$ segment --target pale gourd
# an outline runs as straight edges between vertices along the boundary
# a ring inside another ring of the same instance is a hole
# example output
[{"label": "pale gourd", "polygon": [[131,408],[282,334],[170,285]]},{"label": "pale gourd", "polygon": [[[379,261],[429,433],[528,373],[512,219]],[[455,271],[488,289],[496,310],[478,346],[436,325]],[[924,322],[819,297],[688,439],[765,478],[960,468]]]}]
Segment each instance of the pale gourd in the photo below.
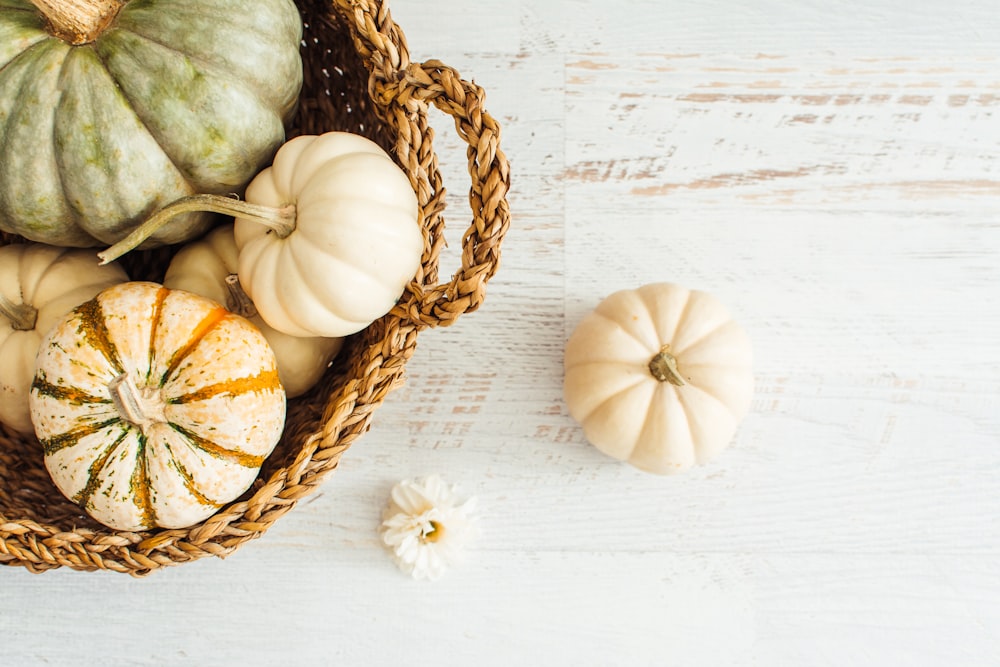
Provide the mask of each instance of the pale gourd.
[{"label": "pale gourd", "polygon": [[128,282],[108,288],[75,309],[55,325],[41,342],[30,397],[31,415],[47,469],[59,490],[102,524],[123,531],[187,527],[207,518],[248,489],[282,434],[286,405],[271,349],[257,328],[212,300],[181,290],[171,290],[152,282]]},{"label": "pale gourd", "polygon": [[105,288],[128,280],[126,273],[118,264],[99,266],[91,251],[61,248],[37,243],[20,243],[0,246],[0,422],[20,432],[29,433],[33,431],[29,407],[29,393],[34,373],[35,358],[43,336],[61,317]]},{"label": "pale gourd", "polygon": [[417,198],[406,174],[377,144],[359,135],[343,132],[331,132],[317,136],[304,134],[281,145],[272,165],[257,175],[246,189],[245,202],[211,195],[187,197],[158,212],[128,237],[98,255],[109,262],[134,247],[149,233],[181,211],[209,209],[235,216],[235,238],[239,253],[238,280],[267,324],[282,332],[299,337],[341,337],[358,332],[392,309],[420,266],[424,245]]},{"label": "pale gourd", "polygon": [[240,285],[236,271],[238,256],[232,224],[226,224],[215,229],[203,239],[185,244],[171,260],[163,280],[164,286],[173,289],[183,289],[212,299],[226,306],[229,310],[246,318],[260,329],[274,351],[280,378],[288,398],[294,398],[308,391],[319,379],[343,345],[343,338],[311,337],[295,337],[278,331],[266,323],[257,313],[255,307]]},{"label": "pale gourd", "polygon": [[298,137],[282,145],[271,167],[254,178],[247,190],[247,201],[275,207],[294,203],[296,211],[295,225],[274,231],[246,217],[235,218],[235,233],[239,254],[239,278],[266,321],[278,330],[297,336],[343,336],[360,331],[392,308],[419,267],[424,243],[418,216],[418,201],[407,176],[377,144],[357,135],[339,132]]},{"label": "pale gourd", "polygon": [[748,336],[719,301],[710,294],[668,283],[654,283],[632,290],[621,290],[607,297],[579,323],[566,344],[564,360],[564,396],[570,415],[582,425],[585,437],[603,453],[649,472],[668,475],[714,459],[730,442],[749,409],[753,395],[752,350]]},{"label": "pale gourd", "polygon": [[[0,4],[0,230],[60,246],[101,246],[120,240],[154,211],[181,197],[198,192],[238,193],[271,158],[285,137],[285,126],[296,106],[302,82],[300,47],[302,22],[293,0],[3,0]],[[159,230],[147,244],[182,242],[205,231],[212,220],[207,213],[188,213]]]}]

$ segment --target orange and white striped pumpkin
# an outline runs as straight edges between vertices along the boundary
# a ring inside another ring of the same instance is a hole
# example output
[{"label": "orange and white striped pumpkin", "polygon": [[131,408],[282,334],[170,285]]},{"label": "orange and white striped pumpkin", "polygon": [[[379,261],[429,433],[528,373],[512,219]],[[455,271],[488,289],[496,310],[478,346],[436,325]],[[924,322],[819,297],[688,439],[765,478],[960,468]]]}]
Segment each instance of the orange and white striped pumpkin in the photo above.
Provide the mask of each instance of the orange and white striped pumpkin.
[{"label": "orange and white striped pumpkin", "polygon": [[60,491],[105,525],[122,531],[187,527],[205,519],[250,487],[282,433],[286,402],[271,349],[257,328],[210,299],[148,282],[129,282],[106,289],[68,314],[47,333],[39,351],[30,398],[31,415],[49,473]]}]

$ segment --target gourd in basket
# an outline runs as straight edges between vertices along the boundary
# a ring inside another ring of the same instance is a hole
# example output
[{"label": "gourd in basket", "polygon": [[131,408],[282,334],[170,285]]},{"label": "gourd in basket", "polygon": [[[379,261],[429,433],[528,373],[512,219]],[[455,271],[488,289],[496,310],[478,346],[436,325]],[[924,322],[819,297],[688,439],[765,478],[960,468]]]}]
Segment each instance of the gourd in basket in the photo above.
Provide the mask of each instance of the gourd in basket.
[{"label": "gourd in basket", "polygon": [[[343,131],[363,135],[381,146],[403,170],[417,199],[423,246],[421,261],[397,302],[387,314],[345,340],[343,349],[312,389],[288,402],[282,437],[247,492],[192,527],[130,531],[110,529],[94,521],[56,489],[44,466],[43,453],[36,439],[0,426],[0,562],[39,572],[63,566],[82,571],[103,569],[139,575],[210,556],[224,557],[261,534],[320,485],[337,466],[342,454],[367,430],[379,404],[402,382],[404,367],[414,351],[418,334],[428,328],[453,324],[460,315],[476,310],[485,299],[485,286],[498,268],[500,245],[509,225],[509,167],[499,145],[500,127],[484,108],[484,91],[441,62],[411,63],[403,32],[393,21],[386,5],[378,0],[299,1],[295,3],[300,17],[303,87],[287,130],[288,136]],[[450,118],[467,149],[471,219],[461,236],[461,264],[449,280],[438,281],[439,257],[444,247],[444,188],[434,147],[431,106]],[[121,260],[132,279],[159,282],[178,246],[167,245],[131,253]],[[229,13],[212,13],[213,0],[186,3],[191,10],[183,20],[227,23]],[[0,10],[31,10],[23,0],[0,0]],[[5,243],[22,241],[21,232],[11,226],[2,236]],[[39,167],[22,155],[23,179]],[[14,32],[0,41],[0,52],[8,54]],[[47,147],[34,151],[43,162],[54,149]],[[133,0],[136,9],[153,5],[152,0]],[[10,190],[10,182],[0,182],[0,199]],[[230,28],[247,17],[231,16]],[[158,199],[154,208],[177,197]]]},{"label": "gourd in basket", "polygon": [[32,418],[50,474],[60,490],[104,525],[132,532],[159,527],[186,527],[204,519],[247,489],[280,436],[285,413],[285,399],[272,350],[258,328],[209,298],[137,280],[106,289],[58,321],[41,342],[30,398]]},{"label": "gourd in basket", "polygon": [[340,337],[356,333],[390,310],[420,264],[423,238],[418,219],[418,202],[406,175],[376,143],[352,133],[329,132],[319,136],[300,135],[279,148],[272,165],[259,173],[247,187],[246,202],[209,194],[183,198],[162,209],[119,243],[97,254],[105,262],[115,260],[169,222],[181,211],[205,209],[235,216],[234,239],[237,249],[237,276],[265,322],[287,335],[306,337]]},{"label": "gourd in basket", "polygon": [[[299,48],[302,26],[295,5],[289,0],[0,0],[0,229],[54,245],[90,246],[115,242],[157,208],[192,192],[239,192],[271,158],[281,142],[300,91],[302,76]],[[204,232],[211,218],[203,214],[190,214],[173,221],[152,239],[158,244],[183,241]]]}]

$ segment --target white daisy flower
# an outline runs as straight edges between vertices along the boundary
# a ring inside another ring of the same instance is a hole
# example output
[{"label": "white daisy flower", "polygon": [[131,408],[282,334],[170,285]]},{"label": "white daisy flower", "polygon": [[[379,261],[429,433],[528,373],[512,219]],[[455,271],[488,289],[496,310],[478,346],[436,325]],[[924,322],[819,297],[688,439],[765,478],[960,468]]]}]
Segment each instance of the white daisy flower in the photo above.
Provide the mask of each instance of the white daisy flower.
[{"label": "white daisy flower", "polygon": [[426,477],[401,481],[394,486],[379,530],[384,544],[392,551],[393,557],[399,568],[416,579],[438,580],[448,568],[462,561],[464,546],[479,533],[474,514],[476,503],[475,497],[460,502],[454,486],[448,486],[437,474]]}]

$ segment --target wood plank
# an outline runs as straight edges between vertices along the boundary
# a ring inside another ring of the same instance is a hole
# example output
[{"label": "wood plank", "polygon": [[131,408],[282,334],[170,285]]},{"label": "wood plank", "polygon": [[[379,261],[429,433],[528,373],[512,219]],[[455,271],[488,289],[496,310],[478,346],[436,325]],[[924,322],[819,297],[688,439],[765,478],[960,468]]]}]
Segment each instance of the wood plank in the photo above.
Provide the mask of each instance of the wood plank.
[{"label": "wood plank", "polygon": [[[423,332],[403,386],[378,408],[371,431],[356,443],[321,490],[232,557],[187,564],[143,580],[61,571],[38,576],[7,568],[0,663],[14,665],[175,664],[193,660],[230,664],[608,665],[991,665],[1000,663],[1000,337],[1000,162],[1000,55],[1000,16],[990,4],[971,0],[800,2],[713,0],[697,3],[485,0],[389,1],[417,61],[439,58],[487,89],[487,109],[500,120],[512,170],[512,227],[485,305],[450,328]],[[752,334],[757,366],[755,403],[731,446],[716,462],[677,477],[656,478],[609,459],[588,444],[562,403],[562,349],[576,322],[611,290],[667,279],[715,292]],[[395,569],[375,532],[390,487],[400,479],[434,471],[480,499],[482,533],[464,564],[435,584],[413,582]],[[467,211],[465,150],[448,119],[435,112],[436,140],[449,193],[443,277],[457,268]]]}]

